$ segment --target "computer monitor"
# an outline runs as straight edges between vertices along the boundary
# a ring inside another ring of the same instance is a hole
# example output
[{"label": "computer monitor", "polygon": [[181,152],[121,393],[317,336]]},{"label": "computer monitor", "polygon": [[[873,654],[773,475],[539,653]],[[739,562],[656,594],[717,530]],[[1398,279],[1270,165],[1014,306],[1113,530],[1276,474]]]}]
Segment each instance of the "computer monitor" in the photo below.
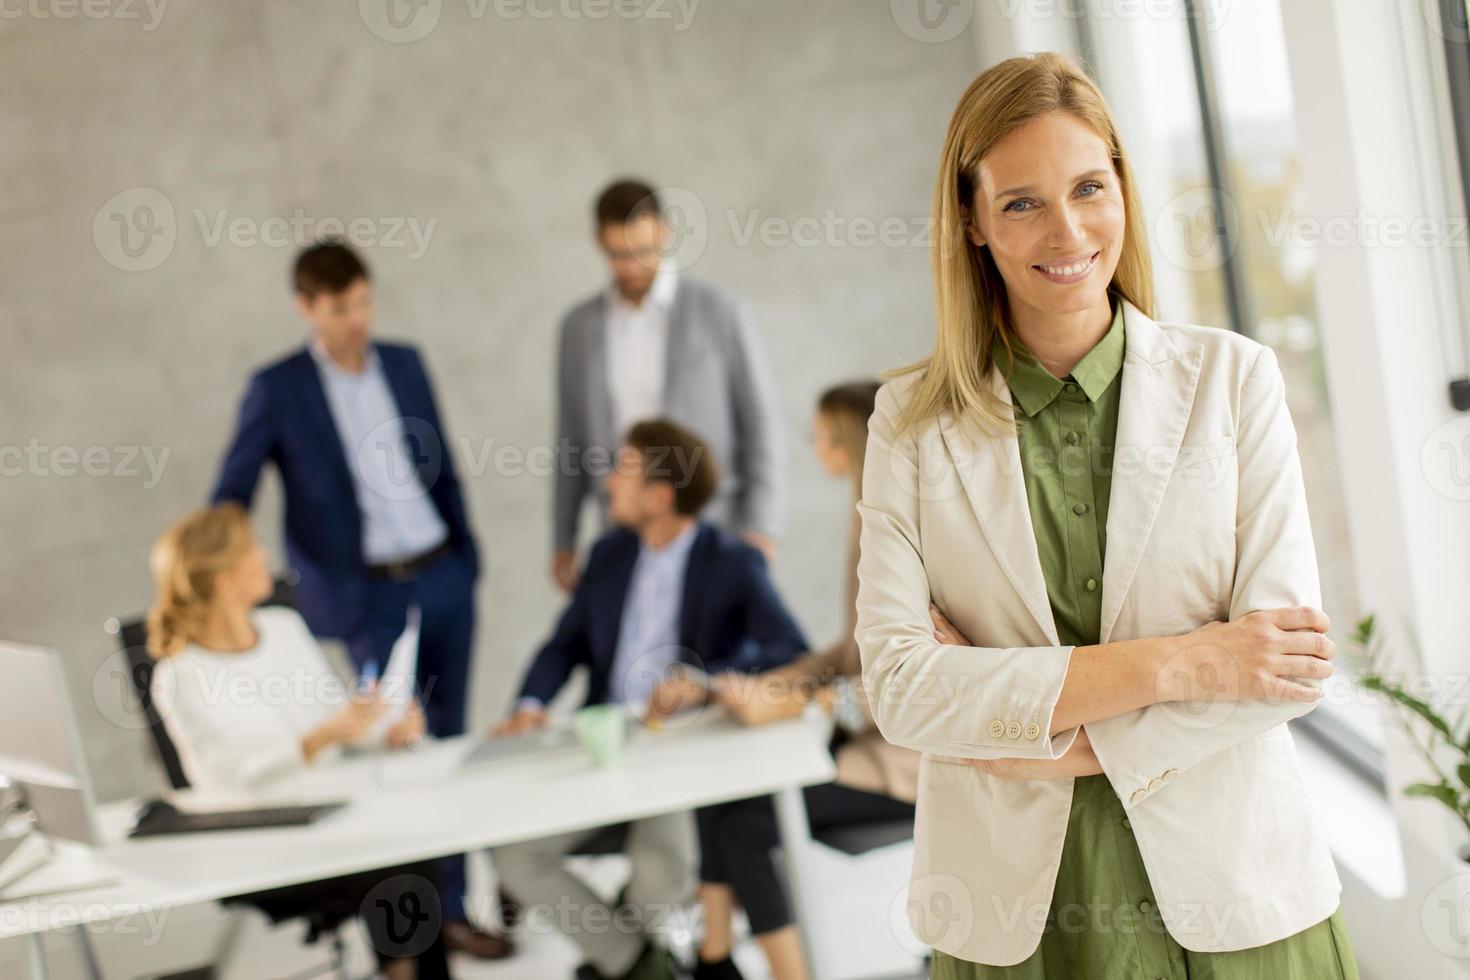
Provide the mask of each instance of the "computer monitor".
[{"label": "computer monitor", "polygon": [[51,837],[94,844],[100,841],[94,817],[94,800],[84,756],[82,741],[60,655],[51,649],[0,640],[0,762],[0,775],[22,785],[41,831]]}]

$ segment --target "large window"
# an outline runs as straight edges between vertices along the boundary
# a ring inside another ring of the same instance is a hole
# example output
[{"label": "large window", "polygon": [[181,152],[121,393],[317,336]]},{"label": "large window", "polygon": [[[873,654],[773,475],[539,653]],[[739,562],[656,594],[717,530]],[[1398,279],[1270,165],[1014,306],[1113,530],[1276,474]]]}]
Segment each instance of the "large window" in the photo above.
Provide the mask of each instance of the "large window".
[{"label": "large window", "polygon": [[1361,666],[1348,653],[1352,627],[1361,617],[1315,302],[1313,229],[1300,201],[1302,179],[1284,38],[1277,0],[1195,7],[1181,0],[1174,16],[1140,17],[1127,24],[1083,24],[1083,47],[1118,116],[1138,177],[1150,228],[1160,318],[1234,328],[1274,348],[1285,377],[1290,411],[1296,426],[1322,580],[1323,598],[1341,654],[1322,705],[1304,720],[1368,774],[1382,775],[1378,710],[1357,690],[1353,675]]}]

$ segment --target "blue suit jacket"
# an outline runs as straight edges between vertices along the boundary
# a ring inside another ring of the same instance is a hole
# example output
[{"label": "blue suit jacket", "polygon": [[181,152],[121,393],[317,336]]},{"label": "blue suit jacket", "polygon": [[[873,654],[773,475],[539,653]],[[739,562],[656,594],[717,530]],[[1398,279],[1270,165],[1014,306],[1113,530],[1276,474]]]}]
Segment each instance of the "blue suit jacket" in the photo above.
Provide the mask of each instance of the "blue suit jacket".
[{"label": "blue suit jacket", "polygon": [[[777,594],[767,574],[764,557],[758,550],[725,530],[701,522],[691,547],[685,577],[679,628],[681,659],[709,671],[737,670],[752,673],[784,665],[809,648],[806,639]],[[589,669],[587,705],[606,701],[624,604],[641,542],[635,531],[619,527],[600,538],[593,547],[580,581],[552,636],[535,656],[519,695],[549,702],[579,664]]]},{"label": "blue suit jacket", "polygon": [[[366,580],[362,550],[362,529],[354,482],[314,359],[305,348],[258,371],[250,381],[240,409],[237,427],[213,494],[214,502],[233,501],[249,507],[264,463],[271,460],[279,470],[284,488],[286,560],[300,575],[295,591],[300,610],[317,636],[349,637],[361,620]],[[449,447],[425,369],[414,347],[378,342],[374,345],[409,437],[418,439],[418,475],[450,532],[450,542],[478,570],[478,556]]]}]

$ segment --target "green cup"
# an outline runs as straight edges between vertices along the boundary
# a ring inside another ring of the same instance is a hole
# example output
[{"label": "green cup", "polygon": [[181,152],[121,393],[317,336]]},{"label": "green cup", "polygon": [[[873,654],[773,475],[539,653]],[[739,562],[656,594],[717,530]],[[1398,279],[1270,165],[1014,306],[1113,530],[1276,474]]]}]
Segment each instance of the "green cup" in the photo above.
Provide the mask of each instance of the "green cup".
[{"label": "green cup", "polygon": [[621,759],[625,733],[624,706],[612,704],[583,707],[575,715],[573,721],[576,733],[596,766],[607,767],[615,764]]}]

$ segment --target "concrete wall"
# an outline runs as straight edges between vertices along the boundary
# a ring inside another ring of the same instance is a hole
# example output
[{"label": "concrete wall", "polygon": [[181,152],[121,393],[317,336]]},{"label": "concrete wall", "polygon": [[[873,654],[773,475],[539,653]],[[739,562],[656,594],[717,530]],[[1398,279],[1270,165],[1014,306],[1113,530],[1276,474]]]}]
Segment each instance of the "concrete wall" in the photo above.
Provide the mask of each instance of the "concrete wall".
[{"label": "concrete wall", "polygon": [[[473,692],[473,723],[496,718],[560,602],[549,578],[549,481],[473,464],[505,444],[527,450],[550,439],[553,329],[563,308],[604,283],[588,215],[592,195],[612,175],[644,174],[705,209],[709,236],[691,271],[740,290],[755,307],[777,372],[792,454],[790,528],[775,574],[813,638],[838,630],[847,498],[811,461],[806,435],[811,402],[823,386],[923,355],[933,332],[925,250],[907,242],[923,231],[938,150],[951,107],[978,67],[973,24],[920,25],[883,3],[705,0],[697,5],[430,1],[404,26],[387,21],[383,4],[248,0],[70,7],[55,0],[35,0],[0,18],[0,235],[1,481],[0,636],[54,644],[64,651],[82,710],[96,779],[106,798],[150,788],[145,742],[112,707],[105,618],[143,610],[149,599],[146,548],[171,518],[205,499],[248,371],[304,339],[285,288],[298,213],[308,238],[322,219],[367,219],[360,229],[385,240],[365,250],[378,275],[379,334],[412,339],[425,349],[459,454],[487,561]],[[258,527],[277,545],[279,504],[273,479],[258,506]],[[875,243],[873,225],[900,244]],[[132,222],[126,249],[118,220]]]}]

